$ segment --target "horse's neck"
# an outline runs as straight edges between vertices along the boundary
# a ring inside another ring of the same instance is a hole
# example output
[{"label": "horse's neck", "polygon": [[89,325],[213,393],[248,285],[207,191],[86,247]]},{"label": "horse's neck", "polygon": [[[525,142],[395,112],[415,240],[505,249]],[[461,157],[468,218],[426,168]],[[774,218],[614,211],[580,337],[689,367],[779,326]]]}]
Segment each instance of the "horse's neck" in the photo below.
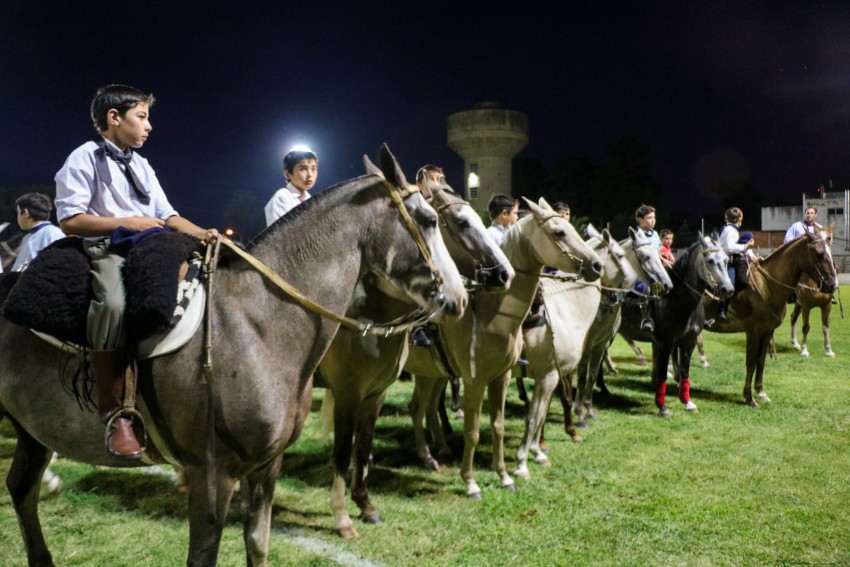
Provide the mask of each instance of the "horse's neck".
[{"label": "horse's neck", "polygon": [[505,332],[516,332],[525,318],[531,305],[538,286],[543,265],[539,263],[530,248],[530,242],[526,239],[521,239],[503,247],[506,257],[515,270],[516,274],[508,290],[499,294],[486,293],[474,303],[476,315],[486,315],[485,317],[477,316],[476,321],[486,321],[489,328],[494,326]]},{"label": "horse's neck", "polygon": [[759,263],[757,269],[765,272],[769,278],[762,275],[768,288],[778,291],[786,286],[795,287],[804,272],[799,259],[799,254],[807,252],[807,241],[795,241],[786,246],[784,250],[778,251]]}]

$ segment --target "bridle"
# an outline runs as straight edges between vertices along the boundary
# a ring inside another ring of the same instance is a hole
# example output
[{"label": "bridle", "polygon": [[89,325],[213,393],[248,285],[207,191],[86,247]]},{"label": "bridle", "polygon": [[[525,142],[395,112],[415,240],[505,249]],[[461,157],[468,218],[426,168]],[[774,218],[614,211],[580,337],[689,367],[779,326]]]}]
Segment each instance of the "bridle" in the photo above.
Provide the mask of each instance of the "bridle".
[{"label": "bridle", "polygon": [[[402,200],[421,190],[413,184],[401,189],[392,184],[382,175],[378,175],[388,192],[393,203],[401,215],[405,226],[412,237],[429,268],[432,279],[438,287],[430,299],[428,307],[420,307],[401,317],[382,324],[366,323],[334,313],[310,299],[282,278],[269,267],[225,237],[219,235],[219,241],[243,259],[290,297],[309,310],[363,335],[389,336],[401,333],[432,320],[439,316],[445,308],[446,304],[443,288],[443,280],[436,267],[422,235],[413,221]],[[215,269],[215,262],[210,262],[211,267],[205,269],[210,276]]]},{"label": "bridle", "polygon": [[573,254],[563,242],[557,238],[546,229],[545,225],[549,220],[557,218],[562,219],[564,218],[558,213],[554,213],[544,217],[533,215],[535,221],[541,229],[541,230],[555,245],[563,256],[567,257],[576,267],[579,274],[584,274],[584,260]]}]

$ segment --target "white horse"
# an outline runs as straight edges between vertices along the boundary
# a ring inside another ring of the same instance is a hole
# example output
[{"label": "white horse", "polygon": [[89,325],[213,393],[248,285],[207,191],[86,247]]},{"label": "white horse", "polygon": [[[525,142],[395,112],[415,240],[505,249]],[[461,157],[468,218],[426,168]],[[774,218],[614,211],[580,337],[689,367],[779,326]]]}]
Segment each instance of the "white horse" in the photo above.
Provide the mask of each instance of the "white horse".
[{"label": "white horse", "polygon": [[517,273],[509,291],[499,294],[475,292],[464,316],[459,321],[442,323],[438,330],[445,357],[438,356],[433,349],[417,348],[410,353],[405,369],[415,375],[414,400],[411,404],[418,452],[424,460],[431,459],[422,428],[422,419],[425,411],[439,395],[449,375],[463,378],[464,448],[461,475],[466,485],[466,494],[473,498],[481,498],[481,490],[474,479],[473,458],[479,439],[479,424],[485,390],[487,389],[493,440],[493,466],[504,488],[515,489],[514,481],[506,470],[504,455],[504,410],[507,385],[522,346],[521,327],[532,301],[544,266],[549,265],[571,274],[579,274],[590,282],[598,279],[602,271],[602,261],[580,237],[571,224],[541,199],[538,206],[526,199],[532,214],[520,220],[507,232],[502,248]]},{"label": "white horse", "polygon": [[[535,462],[544,466],[550,465],[548,458],[540,446],[540,439],[553,392],[562,380],[569,384],[585,349],[585,339],[599,310],[604,288],[629,288],[635,283],[637,276],[620,244],[605,229],[600,235],[591,225],[589,233],[594,235],[586,242],[603,261],[603,274],[599,281],[591,283],[562,277],[558,274],[542,279],[545,314],[536,325],[523,329],[526,356],[529,361],[527,373],[535,382],[534,391],[527,412],[524,435],[517,454],[519,464],[514,474],[525,479],[530,478],[527,462],[529,452],[533,453]],[[565,420],[570,421],[570,408],[566,407]]]}]

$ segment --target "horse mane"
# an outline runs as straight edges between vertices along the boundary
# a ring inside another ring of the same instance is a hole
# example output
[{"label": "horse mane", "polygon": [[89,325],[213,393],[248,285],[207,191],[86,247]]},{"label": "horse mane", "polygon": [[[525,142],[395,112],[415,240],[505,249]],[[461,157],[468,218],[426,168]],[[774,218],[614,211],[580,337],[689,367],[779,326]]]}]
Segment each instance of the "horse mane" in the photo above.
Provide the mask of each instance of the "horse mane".
[{"label": "horse mane", "polygon": [[358,191],[368,185],[375,180],[377,176],[373,174],[367,174],[353,179],[337,183],[318,193],[292,209],[263,230],[258,234],[246,245],[245,249],[249,252],[265,240],[272,234],[276,233],[280,228],[296,221],[307,211],[317,206],[321,203],[337,193],[344,190],[349,190],[354,192]]},{"label": "horse mane", "polygon": [[773,251],[762,259],[757,260],[762,263],[767,262],[777,255],[784,251],[784,249],[789,247],[794,244],[798,241],[806,237],[806,235],[802,235],[795,239],[783,244],[778,248]]}]

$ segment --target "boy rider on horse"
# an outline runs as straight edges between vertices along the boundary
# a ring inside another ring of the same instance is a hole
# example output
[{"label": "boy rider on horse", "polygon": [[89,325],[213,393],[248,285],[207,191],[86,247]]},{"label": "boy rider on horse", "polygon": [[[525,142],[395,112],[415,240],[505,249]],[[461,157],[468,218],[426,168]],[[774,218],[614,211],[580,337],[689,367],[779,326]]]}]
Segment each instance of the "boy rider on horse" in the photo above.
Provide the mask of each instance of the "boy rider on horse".
[{"label": "boy rider on horse", "polygon": [[218,237],[217,229],[204,229],[179,216],[171,206],[149,162],[133,151],[145,143],[152,128],[149,118],[154,96],[124,85],[110,85],[98,90],[91,104],[91,116],[99,135],[96,140],[87,142],[71,153],[55,177],[57,217],[63,232],[85,238],[83,248],[92,261],[92,298],[88,313],[87,337],[99,417],[104,424],[111,423],[106,445],[108,455],[118,459],[140,459],[142,451],[133,431],[132,416],[123,415],[125,374],[130,371],[123,320],[125,299],[122,271],[125,258],[110,249],[113,232],[120,228],[138,232],[166,228],[193,235],[208,242]]}]

